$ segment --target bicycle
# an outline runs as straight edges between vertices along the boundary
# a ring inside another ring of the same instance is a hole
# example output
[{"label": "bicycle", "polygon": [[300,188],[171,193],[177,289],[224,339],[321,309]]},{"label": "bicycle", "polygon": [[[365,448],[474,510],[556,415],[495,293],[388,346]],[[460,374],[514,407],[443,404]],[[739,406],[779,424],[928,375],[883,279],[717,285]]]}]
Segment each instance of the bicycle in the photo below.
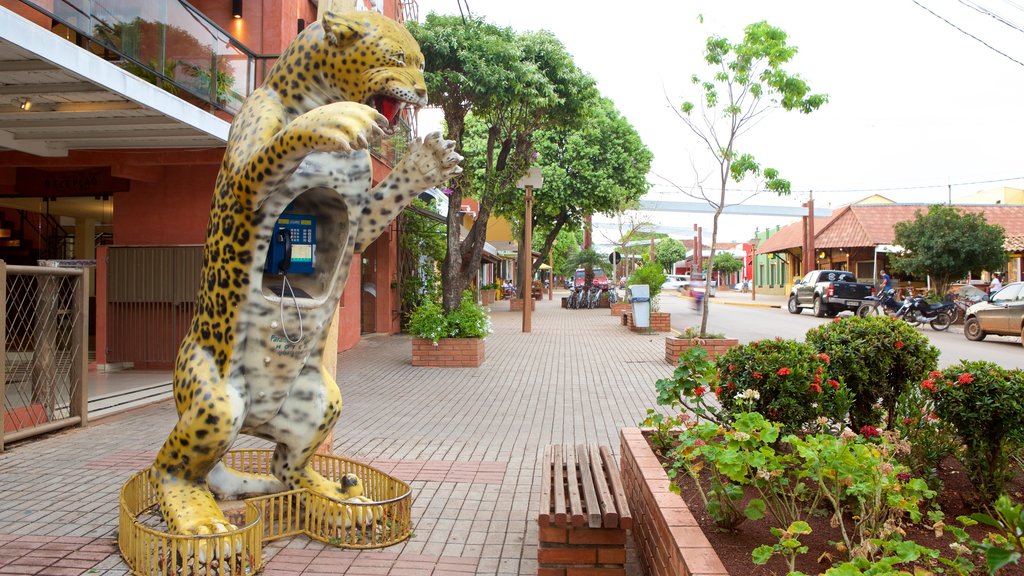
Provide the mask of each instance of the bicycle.
[{"label": "bicycle", "polygon": [[618,302],[618,298],[616,289],[610,285],[607,289],[608,295],[608,300],[609,304],[614,304]]}]

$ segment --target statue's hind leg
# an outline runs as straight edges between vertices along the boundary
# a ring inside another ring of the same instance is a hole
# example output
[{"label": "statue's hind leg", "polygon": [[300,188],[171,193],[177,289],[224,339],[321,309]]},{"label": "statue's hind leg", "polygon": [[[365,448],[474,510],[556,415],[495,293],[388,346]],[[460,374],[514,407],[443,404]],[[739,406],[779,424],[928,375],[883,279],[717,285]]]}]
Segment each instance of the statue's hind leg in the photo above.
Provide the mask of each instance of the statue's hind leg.
[{"label": "statue's hind leg", "polygon": [[221,379],[210,354],[196,344],[185,343],[179,353],[175,377],[174,389],[179,408],[179,419],[159,452],[151,471],[153,486],[157,493],[161,511],[170,531],[176,534],[212,534],[234,529],[221,512],[206,484],[207,475],[221,459],[238,434],[243,418],[245,403],[240,394]]}]

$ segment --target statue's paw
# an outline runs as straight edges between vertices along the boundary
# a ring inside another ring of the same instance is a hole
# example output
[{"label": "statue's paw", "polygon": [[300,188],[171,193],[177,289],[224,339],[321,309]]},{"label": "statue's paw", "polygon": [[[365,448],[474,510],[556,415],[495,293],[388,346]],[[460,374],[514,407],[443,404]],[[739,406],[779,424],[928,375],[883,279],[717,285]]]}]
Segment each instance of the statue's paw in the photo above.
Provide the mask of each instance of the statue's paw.
[{"label": "statue's paw", "polygon": [[183,527],[185,534],[205,537],[188,544],[188,556],[194,556],[201,564],[213,559],[226,559],[231,558],[242,549],[242,540],[240,536],[221,536],[238,529],[237,527],[222,518],[208,518]]},{"label": "statue's paw", "polygon": [[374,501],[361,496],[357,496],[345,500],[341,503],[333,502],[325,511],[325,523],[334,530],[349,530],[353,528],[364,531],[372,529],[375,525],[381,523],[384,517],[383,507],[379,505],[374,505]]},{"label": "statue's paw", "polygon": [[369,148],[370,139],[376,136],[384,136],[390,128],[387,118],[368,105],[350,102],[341,102],[320,107],[304,115],[306,128],[316,150],[336,152],[350,152]]},{"label": "statue's paw", "polygon": [[416,143],[411,155],[417,169],[427,181],[428,186],[436,186],[444,182],[453,176],[462,173],[462,168],[459,164],[464,158],[455,151],[455,142],[443,139],[438,131],[428,135],[420,142]]}]

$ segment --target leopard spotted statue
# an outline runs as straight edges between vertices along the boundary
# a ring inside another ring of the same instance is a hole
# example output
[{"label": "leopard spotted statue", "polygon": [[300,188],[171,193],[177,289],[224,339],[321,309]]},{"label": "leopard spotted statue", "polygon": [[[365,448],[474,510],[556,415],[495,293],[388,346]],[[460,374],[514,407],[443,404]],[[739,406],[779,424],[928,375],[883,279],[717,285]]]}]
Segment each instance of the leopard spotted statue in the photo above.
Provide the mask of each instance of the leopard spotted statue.
[{"label": "leopard spotted statue", "polygon": [[[427,104],[422,56],[416,41],[401,25],[374,12],[328,13],[300,34],[280,57],[263,84],[248,97],[233,123],[213,197],[195,316],[176,358],[173,389],[179,420],[159,452],[150,474],[170,532],[188,535],[216,534],[234,529],[217,506],[213,496],[237,498],[303,488],[335,500],[360,499],[362,482],[352,474],[335,483],[312,470],[309,461],[337,421],[342,407],[341,394],[332,376],[321,369],[327,331],[346,282],[353,253],[363,251],[419,193],[462,171],[452,143],[433,134],[411,144],[405,157],[377,187],[371,187],[372,165],[367,149],[370,138],[390,132],[402,108]],[[276,238],[275,226],[287,210],[317,221],[315,253],[307,256],[312,271],[297,275],[268,265],[268,251]],[[225,466],[220,461],[241,431],[276,443],[269,475],[241,473]]]}]

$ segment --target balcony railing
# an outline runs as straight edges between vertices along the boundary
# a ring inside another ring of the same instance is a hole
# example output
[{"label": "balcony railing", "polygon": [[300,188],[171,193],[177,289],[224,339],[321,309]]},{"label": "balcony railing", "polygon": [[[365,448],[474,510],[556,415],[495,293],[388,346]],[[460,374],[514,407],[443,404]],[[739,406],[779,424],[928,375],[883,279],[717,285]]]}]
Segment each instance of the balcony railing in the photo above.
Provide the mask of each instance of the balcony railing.
[{"label": "balcony railing", "polygon": [[20,0],[26,5],[53,20],[52,31],[158,86],[212,112],[220,111],[232,115],[239,111],[243,100],[262,81],[277,55],[257,55],[184,0],[152,0],[128,2],[121,0]]}]

